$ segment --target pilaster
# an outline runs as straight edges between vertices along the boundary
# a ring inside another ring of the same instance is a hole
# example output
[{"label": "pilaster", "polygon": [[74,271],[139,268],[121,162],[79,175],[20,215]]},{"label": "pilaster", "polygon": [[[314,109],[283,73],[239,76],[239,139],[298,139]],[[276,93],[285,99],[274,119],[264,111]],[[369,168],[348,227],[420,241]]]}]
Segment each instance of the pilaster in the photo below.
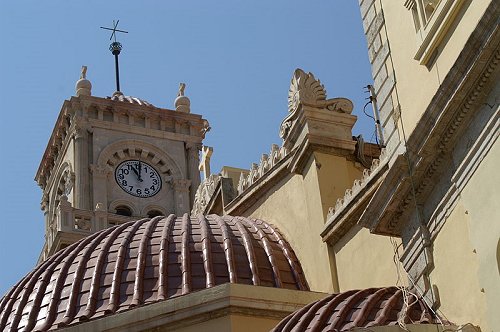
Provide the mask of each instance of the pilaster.
[{"label": "pilaster", "polygon": [[186,143],[185,148],[186,146],[187,166],[188,170],[187,175],[188,173],[188,178],[191,182],[191,190],[189,196],[190,207],[194,205],[196,191],[201,182],[200,178],[199,163],[199,152],[202,148],[202,144],[198,143]]},{"label": "pilaster", "polygon": [[71,129],[73,136],[74,147],[75,185],[75,199],[74,204],[76,208],[90,210],[89,193],[89,162],[88,158],[89,154],[88,147],[88,132],[85,126],[79,125],[74,125]]},{"label": "pilaster", "polygon": [[112,172],[110,168],[106,166],[95,165],[91,165],[90,169],[92,173],[93,193],[93,205],[94,209],[97,205],[101,204],[106,208],[108,204],[107,193],[107,182],[108,176],[110,176]]},{"label": "pilaster", "polygon": [[190,197],[189,193],[190,193],[191,180],[185,179],[178,179],[173,181],[174,196],[175,206],[175,213],[179,216],[190,212],[190,205],[189,201]]}]

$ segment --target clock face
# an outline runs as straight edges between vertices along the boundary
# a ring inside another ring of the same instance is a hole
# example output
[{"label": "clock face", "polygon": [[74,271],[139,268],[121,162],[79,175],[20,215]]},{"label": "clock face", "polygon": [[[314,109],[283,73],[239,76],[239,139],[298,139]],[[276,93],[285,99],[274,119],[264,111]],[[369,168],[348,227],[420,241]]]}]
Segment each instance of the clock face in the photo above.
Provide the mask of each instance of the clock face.
[{"label": "clock face", "polygon": [[118,185],[127,193],[137,197],[143,197],[145,198],[154,196],[161,190],[161,179],[159,173],[150,165],[144,162],[137,160],[127,160],[118,165],[115,171],[115,179]]}]

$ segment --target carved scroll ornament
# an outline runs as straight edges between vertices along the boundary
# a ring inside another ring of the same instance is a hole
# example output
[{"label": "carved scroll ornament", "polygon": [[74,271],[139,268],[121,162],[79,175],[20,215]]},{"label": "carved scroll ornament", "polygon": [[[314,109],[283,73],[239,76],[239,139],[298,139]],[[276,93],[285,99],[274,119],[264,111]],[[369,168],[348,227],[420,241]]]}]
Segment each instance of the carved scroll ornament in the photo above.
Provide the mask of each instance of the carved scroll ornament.
[{"label": "carved scroll ornament", "polygon": [[326,99],[327,95],[326,91],[320,80],[316,79],[312,73],[306,73],[301,69],[296,69],[291,80],[288,96],[288,110],[289,114],[283,121],[280,127],[280,137],[285,140],[288,135],[289,131],[298,116],[298,111],[301,105],[311,106],[321,108],[325,108],[331,111],[334,111],[351,114],[353,108],[353,104],[349,99],[341,98]]}]

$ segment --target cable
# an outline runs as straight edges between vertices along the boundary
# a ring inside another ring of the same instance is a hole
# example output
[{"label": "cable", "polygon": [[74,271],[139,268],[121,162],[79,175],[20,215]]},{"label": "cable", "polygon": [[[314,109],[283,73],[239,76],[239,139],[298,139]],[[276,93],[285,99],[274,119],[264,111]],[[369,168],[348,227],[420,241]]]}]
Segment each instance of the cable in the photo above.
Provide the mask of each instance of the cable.
[{"label": "cable", "polygon": [[394,251],[393,260],[396,268],[397,276],[396,287],[402,292],[403,300],[403,306],[401,314],[398,317],[397,322],[401,329],[408,331],[407,327],[405,322],[409,306],[408,295],[408,291],[402,283],[401,265],[399,263],[400,258],[399,253],[399,249],[401,245],[398,245],[396,241],[393,237],[390,237],[391,245],[392,243]]},{"label": "cable", "polygon": [[368,99],[370,100],[364,105],[363,109],[363,113],[367,116],[373,119],[375,122],[376,124],[376,119],[372,116],[366,113],[366,106],[367,106],[372,103],[372,98],[371,95]]},{"label": "cable", "polygon": [[371,95],[369,98],[368,96],[369,101],[365,104],[363,108],[363,112],[367,117],[371,118],[375,122],[375,126],[374,135],[372,135],[372,137],[375,136],[375,141],[378,146],[380,146],[377,133],[377,124],[379,124],[379,120],[378,122],[373,116],[369,115],[366,111],[366,107],[373,102],[373,98]]}]

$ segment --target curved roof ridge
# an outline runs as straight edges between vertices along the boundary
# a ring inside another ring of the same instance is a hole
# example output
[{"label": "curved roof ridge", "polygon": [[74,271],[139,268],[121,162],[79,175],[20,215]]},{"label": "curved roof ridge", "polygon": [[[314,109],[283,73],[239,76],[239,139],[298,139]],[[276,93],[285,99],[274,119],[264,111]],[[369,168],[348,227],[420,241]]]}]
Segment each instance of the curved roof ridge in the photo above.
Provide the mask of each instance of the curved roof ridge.
[{"label": "curved roof ridge", "polygon": [[106,99],[109,99],[115,101],[128,102],[128,103],[140,105],[154,107],[152,104],[142,99],[136,97],[124,95],[125,94],[115,92],[111,97],[106,97]]},{"label": "curved roof ridge", "polygon": [[323,299],[314,302],[284,318],[271,332],[306,331],[314,332],[327,331],[348,331],[354,328],[365,328],[398,324],[398,320],[404,315],[404,324],[434,324],[440,322],[423,299],[408,291],[409,295],[415,299],[406,309],[404,305],[403,292],[400,287],[390,286],[392,287],[372,288],[348,291],[331,295]]}]

